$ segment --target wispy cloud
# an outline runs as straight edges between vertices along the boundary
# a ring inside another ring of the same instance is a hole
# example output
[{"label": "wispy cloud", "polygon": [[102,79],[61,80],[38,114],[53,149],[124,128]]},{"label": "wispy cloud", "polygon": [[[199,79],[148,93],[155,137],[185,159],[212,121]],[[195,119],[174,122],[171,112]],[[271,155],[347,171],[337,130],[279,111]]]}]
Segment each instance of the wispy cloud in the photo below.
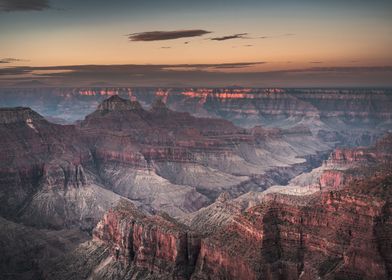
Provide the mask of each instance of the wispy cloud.
[{"label": "wispy cloud", "polygon": [[203,35],[211,33],[210,31],[198,29],[193,29],[195,30],[186,30],[164,31],[155,31],[145,32],[135,33],[129,34],[127,35],[130,41],[152,41],[171,40],[183,38],[196,37],[203,36]]},{"label": "wispy cloud", "polygon": [[249,34],[247,33],[240,33],[236,34],[230,35],[219,37],[210,38],[210,40],[215,41],[223,41],[235,39],[250,39],[249,37],[245,37]]},{"label": "wispy cloud", "polygon": [[225,86],[234,84],[246,86],[293,86],[297,87],[312,86],[391,86],[392,76],[392,66],[376,67],[312,67],[300,69],[287,69],[272,71],[255,71],[255,66],[266,62],[240,62],[238,63],[204,64],[148,65],[83,65],[69,66],[27,67],[23,66],[15,67],[0,68],[0,86],[14,85],[15,82],[37,80],[49,86],[85,86],[102,81],[106,81],[114,85],[128,86],[129,84],[140,86]]},{"label": "wispy cloud", "polygon": [[303,72],[312,73],[335,73],[339,74],[344,73],[351,73],[368,72],[366,73],[373,72],[384,72],[391,73],[392,71],[392,66],[338,66],[336,67],[316,67],[300,69],[295,69],[281,70],[271,71],[268,73],[305,73]]},{"label": "wispy cloud", "polygon": [[0,11],[6,12],[23,11],[39,11],[43,10],[48,9],[50,8],[50,4],[48,0],[0,0]]},{"label": "wispy cloud", "polygon": [[294,36],[296,34],[291,33],[281,34],[282,35],[264,36],[259,36],[261,37],[253,36],[249,36],[249,33],[239,33],[235,34],[218,37],[209,38],[209,40],[216,41],[223,41],[237,39],[268,39],[277,38]]},{"label": "wispy cloud", "polygon": [[[200,64],[168,64],[146,65],[143,64],[139,65],[135,64],[117,65],[86,65],[64,66],[44,66],[40,67],[18,66],[0,69],[0,75],[12,75],[31,74],[36,77],[58,77],[63,76],[72,77],[75,75],[89,75],[93,76],[108,75],[139,75],[141,72],[144,75],[149,75],[155,73],[161,73],[176,71],[180,71],[183,69],[191,69],[195,71],[201,71],[217,69],[231,69],[244,68],[267,63],[265,62],[237,62],[235,63]],[[46,74],[40,74],[44,72]]]},{"label": "wispy cloud", "polygon": [[241,68],[253,66],[258,65],[265,64],[268,62],[260,61],[258,62],[247,62],[233,63],[229,63],[217,64],[213,67],[216,68],[236,68]]},{"label": "wispy cloud", "polygon": [[276,38],[287,37],[291,37],[296,35],[293,33],[284,33],[286,34],[277,35],[267,36],[262,36],[257,38],[262,39],[267,39]]},{"label": "wispy cloud", "polygon": [[4,59],[0,59],[0,64],[5,64],[17,62],[24,62],[29,61],[24,59],[10,58],[2,58]]}]

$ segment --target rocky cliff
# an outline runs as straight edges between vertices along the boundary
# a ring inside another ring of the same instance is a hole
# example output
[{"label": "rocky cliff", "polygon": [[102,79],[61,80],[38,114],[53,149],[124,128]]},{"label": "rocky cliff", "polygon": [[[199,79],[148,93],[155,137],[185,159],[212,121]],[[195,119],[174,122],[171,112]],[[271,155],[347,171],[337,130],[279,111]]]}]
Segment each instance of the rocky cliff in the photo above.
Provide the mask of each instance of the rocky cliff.
[{"label": "rocky cliff", "polygon": [[[271,194],[266,196],[261,204],[235,215],[228,223],[207,234],[199,231],[191,230],[185,226],[158,216],[149,217],[135,212],[132,206],[122,206],[108,213],[95,230],[94,241],[87,246],[95,248],[107,247],[109,254],[94,267],[85,273],[94,279],[104,279],[109,276],[119,280],[126,275],[127,279],[257,279],[351,279],[389,279],[391,266],[390,249],[391,240],[390,235],[391,225],[388,214],[390,210],[390,192],[388,197],[375,197],[350,189],[339,191],[333,191],[314,196],[303,198]],[[366,185],[367,190],[380,184],[391,184],[390,175],[374,178],[361,182]],[[72,271],[50,274],[57,279],[67,279]],[[79,254],[73,258],[84,259]]]},{"label": "rocky cliff", "polygon": [[119,197],[99,187],[94,175],[88,170],[92,163],[92,158],[89,148],[83,142],[74,126],[66,126],[56,125],[48,122],[41,116],[30,109],[22,108],[0,110],[0,153],[1,157],[0,168],[1,201],[0,212],[3,217],[17,222],[22,221],[27,224],[39,227],[59,229],[76,225],[85,228],[93,228],[104,212],[116,202]]},{"label": "rocky cliff", "polygon": [[187,112],[199,117],[218,118],[229,120],[237,125],[249,128],[258,125],[284,128],[282,129],[304,126],[308,127],[313,134],[325,142],[335,143],[352,146],[361,145],[369,145],[384,131],[391,129],[391,113],[389,108],[392,106],[391,89],[365,89],[361,88],[341,89],[318,89],[240,88],[168,88],[164,89],[148,88],[47,88],[43,89],[0,89],[0,103],[4,106],[29,106],[42,114],[60,122],[72,122],[83,119],[85,115],[92,113],[101,101],[111,96],[118,95],[127,99],[138,100],[145,109],[151,107],[157,97],[163,100],[171,110]]},{"label": "rocky cliff", "polygon": [[[262,277],[269,279],[360,278],[369,279],[375,275],[381,280],[390,277],[390,187],[391,136],[381,139],[375,146],[353,149],[339,148],[319,167],[307,173],[313,166],[317,166],[335,144],[321,140],[304,121],[278,128],[255,127],[251,129],[240,128],[227,120],[195,117],[186,112],[174,112],[166,106],[170,96],[155,101],[148,110],[138,102],[114,96],[103,102],[78,125],[56,125],[45,120],[42,116],[27,108],[0,109],[0,203],[0,214],[6,226],[0,230],[6,236],[20,236],[20,232],[29,232],[39,240],[49,239],[54,247],[47,251],[34,244],[26,251],[35,262],[22,261],[26,274],[48,279],[251,279]],[[71,253],[62,254],[57,248],[65,243],[67,252],[74,248],[73,235],[60,233],[72,230],[91,232],[95,226],[92,240],[81,245]],[[263,97],[281,101],[281,96],[294,104],[292,110],[308,110],[306,102],[294,102],[284,91],[262,92]],[[221,100],[256,99],[240,92],[227,92],[213,97]],[[8,256],[15,250],[15,257],[21,258],[23,250],[20,246],[0,244]],[[13,265],[1,271],[25,274]],[[64,236],[64,243],[47,236],[57,235]],[[370,269],[364,269],[364,263],[371,263]],[[318,116],[310,115],[305,118],[322,119]]]},{"label": "rocky cliff", "polygon": [[[141,278],[154,279],[352,279],[389,279],[391,275],[391,235],[392,225],[390,219],[392,197],[391,188],[392,184],[391,161],[381,158],[375,163],[363,163],[339,172],[351,174],[352,178],[346,181],[335,182],[339,186],[330,186],[323,191],[305,195],[297,195],[274,192],[247,195],[232,200],[228,194],[220,196],[215,203],[191,215],[190,219],[182,219],[184,224],[165,216],[144,214],[126,202],[108,213],[95,229],[93,242],[85,245],[83,250],[74,252],[73,257],[84,259],[85,250],[95,252],[107,248],[106,257],[97,261],[95,266],[83,269],[83,274],[88,275],[94,279],[104,279],[109,276],[115,279],[137,279]],[[378,153],[390,151],[390,134],[368,150],[360,148],[364,153],[374,152]],[[71,272],[56,272],[50,270],[49,274],[59,279],[68,279]]]},{"label": "rocky cliff", "polygon": [[134,267],[148,274],[153,273],[160,275],[169,275],[177,279],[188,279],[194,268],[199,250],[200,244],[200,239],[185,226],[177,222],[168,216],[162,215],[149,216],[141,213],[126,201],[122,201],[115,209],[106,214],[103,220],[99,223],[94,231],[94,240],[109,245],[115,260],[123,263],[124,267]]},{"label": "rocky cliff", "polygon": [[319,142],[311,140],[311,135],[306,136],[312,143],[305,148],[296,134],[285,135],[278,130],[257,128],[250,130],[237,127],[225,120],[217,119],[196,118],[187,113],[176,112],[169,109],[159,98],[149,110],[143,109],[137,101],[131,101],[114,96],[102,103],[95,112],[87,116],[80,126],[80,133],[91,148],[96,169],[104,183],[115,192],[130,199],[139,201],[157,210],[164,210],[174,217],[197,210],[216,198],[224,189],[237,196],[251,190],[267,188],[276,178],[290,177],[313,164],[311,158],[319,160],[330,147]]}]

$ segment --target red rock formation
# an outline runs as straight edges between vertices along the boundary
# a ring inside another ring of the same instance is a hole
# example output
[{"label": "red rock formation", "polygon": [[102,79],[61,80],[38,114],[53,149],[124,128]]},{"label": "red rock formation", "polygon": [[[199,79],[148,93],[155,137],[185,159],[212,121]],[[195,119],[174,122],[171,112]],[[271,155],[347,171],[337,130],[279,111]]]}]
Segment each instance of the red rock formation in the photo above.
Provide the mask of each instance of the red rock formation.
[{"label": "red rock formation", "polygon": [[97,111],[88,116],[81,124],[81,132],[89,145],[94,147],[94,155],[99,162],[113,161],[127,164],[137,167],[146,167],[152,161],[195,162],[195,154],[202,152],[208,152],[216,154],[232,152],[234,145],[241,143],[253,143],[255,137],[245,130],[236,127],[229,122],[222,120],[203,119],[193,117],[186,113],[180,113],[169,110],[163,102],[159,101],[155,103],[150,111],[144,110],[139,103],[126,100],[117,96],[113,96],[101,104]]},{"label": "red rock formation", "polygon": [[[378,238],[377,231],[383,232],[384,237],[386,231],[390,230],[390,223],[381,223],[375,222],[382,218],[386,202],[382,200],[353,194],[348,191],[326,193],[321,197],[321,201],[317,198],[303,206],[293,203],[289,197],[271,197],[269,202],[250,209],[236,219],[226,227],[202,241],[200,253],[195,273],[196,279],[206,277],[213,279],[267,279],[309,279],[330,279],[337,277],[343,279],[387,279],[390,275],[390,257],[391,251],[385,247],[390,243],[390,239]],[[378,248],[385,248],[383,252]]]},{"label": "red rock formation", "polygon": [[[40,115],[28,108],[5,109],[0,109],[0,184],[2,187],[0,191],[1,195],[0,212],[7,217],[16,215],[14,210],[22,207],[29,197],[39,189],[39,185],[46,179],[54,181],[58,180],[56,185],[64,188],[69,177],[70,181],[77,180],[84,180],[81,169],[80,164],[89,162],[91,158],[88,148],[82,143],[77,132],[73,126],[62,126],[49,123]],[[60,166],[71,169],[68,170],[62,170]],[[72,172],[76,176],[71,176]],[[60,177],[56,176],[61,173]]]},{"label": "red rock formation", "polygon": [[99,223],[94,231],[94,239],[101,241],[110,246],[113,257],[129,267],[135,267],[139,270],[146,270],[152,273],[163,274],[168,274],[177,279],[188,279],[194,267],[199,250],[200,242],[199,238],[188,230],[186,226],[178,223],[167,216],[146,216],[134,208],[133,205],[125,201],[121,201],[119,205],[113,210],[108,212],[105,216],[103,220]]},{"label": "red rock formation", "polygon": [[[139,270],[181,279],[193,278],[232,279],[287,279],[344,278],[385,279],[391,276],[391,263],[390,174],[384,170],[375,180],[353,178],[341,171],[329,170],[320,177],[320,185],[338,190],[305,198],[297,198],[281,195],[269,195],[262,204],[237,215],[224,227],[216,226],[210,231],[194,231],[164,215],[151,216],[138,212],[134,207],[123,204],[108,213],[94,232],[95,242],[100,242],[110,248],[113,258],[126,269]],[[135,101],[128,101],[115,96],[100,105],[97,111],[87,117],[77,129],[73,126],[61,126],[50,124],[37,114],[26,108],[0,110],[0,186],[0,214],[16,219],[26,212],[39,219],[42,212],[55,221],[51,225],[60,226],[97,218],[88,212],[87,218],[74,209],[84,209],[98,201],[97,212],[103,210],[116,200],[99,200],[107,190],[100,188],[90,188],[86,192],[96,191],[88,200],[76,190],[85,188],[91,178],[104,181],[104,169],[108,177],[114,177],[120,169],[126,177],[136,170],[150,171],[154,163],[162,161],[173,163],[193,163],[198,160],[205,166],[209,163],[202,157],[211,154],[219,159],[236,156],[248,163],[257,163],[258,158],[250,156],[255,150],[240,148],[262,144],[265,140],[295,134],[310,134],[309,129],[301,125],[285,131],[256,128],[252,130],[241,129],[224,120],[196,118],[186,113],[174,113],[161,102],[156,102],[148,112]],[[316,106],[278,91],[263,92],[257,98],[263,101],[255,110],[255,104],[247,102],[249,92],[228,91],[202,97],[205,103],[225,102],[233,115],[244,113],[257,114],[258,110],[266,111],[265,116],[299,116],[318,117]],[[371,169],[378,168],[376,164],[388,164],[391,158],[391,140],[383,139],[373,149],[338,150],[331,157],[330,164],[359,166],[365,164]],[[206,202],[200,197],[191,198],[197,191],[189,187],[181,198],[179,207],[197,210]],[[117,180],[126,182],[116,190],[128,191],[133,184],[121,177]],[[155,202],[164,208],[176,194],[174,190],[168,200]],[[163,180],[165,184],[180,193],[181,189]],[[23,222],[30,223],[30,216],[25,214]],[[145,185],[139,185],[139,192],[145,192]],[[357,114],[366,119],[372,114]],[[249,107],[243,111],[241,107],[245,102]],[[326,115],[342,115],[335,112],[327,112]],[[376,175],[369,171],[371,179]],[[353,188],[341,190],[342,186]],[[231,104],[230,100],[241,101]],[[33,212],[38,208],[44,211]]]},{"label": "red rock formation", "polygon": [[322,174],[319,179],[319,182],[320,188],[325,189],[332,189],[336,190],[344,186],[345,184],[353,178],[351,176],[343,171],[339,170],[324,170]]},{"label": "red rock formation", "polygon": [[371,153],[371,151],[364,149],[356,148],[358,149],[337,149],[331,154],[330,158],[330,162],[334,164],[348,165],[351,164],[357,164],[376,161],[375,160],[377,156],[377,155]]},{"label": "red rock formation", "polygon": [[[261,279],[337,279],[389,279],[391,271],[391,239],[389,233],[392,228],[389,214],[391,209],[390,199],[392,198],[390,190],[385,190],[382,195],[364,194],[362,189],[356,189],[357,184],[346,189],[303,198],[272,194],[267,196],[263,204],[249,209],[236,217],[228,224],[202,238],[200,243],[198,236],[184,226],[168,218],[157,216],[146,216],[125,203],[107,214],[94,232],[95,240],[107,244],[111,249],[113,258],[121,262],[126,266],[125,270],[145,270],[158,275],[169,275],[177,279]],[[366,185],[367,190],[372,190],[374,186],[391,182],[391,173],[361,181],[360,185]]]},{"label": "red rock formation", "polygon": [[[201,251],[195,272],[198,277],[209,277],[216,279],[292,279],[390,279],[392,271],[392,237],[392,225],[390,217],[392,206],[391,140],[391,135],[387,135],[372,147],[333,152],[331,161],[348,166],[355,162],[355,170],[325,170],[320,179],[320,185],[330,191],[315,194],[311,196],[299,197],[280,194],[270,194],[265,197],[261,205],[252,208],[237,216],[228,225],[212,234],[202,241]],[[369,155],[378,155],[369,160]],[[236,262],[240,263],[239,268],[235,267]]]},{"label": "red rock formation", "polygon": [[[168,272],[161,265],[169,268],[169,275],[178,276],[171,271],[189,271],[181,276],[193,279],[346,279],[390,279],[392,271],[391,244],[392,177],[390,162],[385,166],[385,156],[376,164],[364,165],[359,173],[348,171],[328,171],[320,178],[320,183],[333,190],[317,193],[310,196],[293,196],[273,193],[266,195],[260,204],[242,212],[235,212],[230,220],[221,226],[205,224],[204,228],[199,226],[191,231],[178,223],[158,216],[145,216],[131,208],[121,207],[110,212],[96,229],[95,238],[104,242],[110,246],[113,256],[128,265],[128,269],[139,267],[155,273]],[[380,153],[390,150],[390,135],[367,150],[360,148],[364,152]],[[189,237],[192,231],[195,236],[201,236],[200,245],[189,247]],[[193,252],[192,256],[197,256],[196,266],[184,257],[183,251]],[[226,197],[218,199],[215,212],[229,202]],[[173,270],[173,263],[178,264],[177,268]],[[363,174],[359,178],[354,174]],[[356,154],[353,150],[349,155]]]},{"label": "red rock formation", "polygon": [[79,227],[85,229],[92,229],[113,202],[118,201],[118,196],[103,189],[97,185],[94,175],[90,171],[94,167],[93,158],[88,145],[84,142],[75,126],[67,125],[58,125],[47,122],[44,118],[30,109],[21,108],[13,109],[0,109],[0,215],[8,219],[40,228],[62,229],[73,227]]}]

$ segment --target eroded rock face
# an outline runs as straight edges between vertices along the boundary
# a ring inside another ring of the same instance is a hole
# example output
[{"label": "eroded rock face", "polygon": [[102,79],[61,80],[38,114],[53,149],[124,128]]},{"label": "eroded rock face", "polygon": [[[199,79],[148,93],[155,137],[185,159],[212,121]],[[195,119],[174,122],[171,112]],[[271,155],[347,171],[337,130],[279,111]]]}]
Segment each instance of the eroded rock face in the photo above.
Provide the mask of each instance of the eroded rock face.
[{"label": "eroded rock face", "polygon": [[0,108],[0,123],[2,124],[23,123],[23,122],[27,123],[31,123],[33,120],[37,121],[42,121],[44,118],[29,108],[23,107],[19,107],[15,108]]},{"label": "eroded rock face", "polygon": [[[392,137],[385,137],[373,148],[341,149],[334,152],[326,163],[327,169],[320,170],[319,174],[297,182],[318,182],[311,192],[303,192],[301,196],[279,191],[261,192],[275,183],[284,184],[291,178],[303,172],[312,161],[317,162],[332,146],[313,138],[314,129],[302,124],[282,129],[268,129],[257,127],[249,130],[237,127],[228,121],[193,117],[189,114],[170,111],[162,101],[156,102],[149,111],[144,109],[139,103],[114,96],[103,103],[78,126],[63,126],[51,124],[35,113],[24,108],[0,112],[0,156],[1,216],[41,230],[71,228],[91,230],[108,209],[112,209],[104,217],[95,229],[93,240],[81,246],[71,254],[53,261],[53,266],[37,268],[37,273],[48,279],[76,279],[82,278],[101,279],[256,279],[261,277],[267,279],[370,278],[388,279],[391,269],[390,244],[390,169],[378,166],[390,166]],[[279,92],[263,93],[262,99],[287,100],[278,105],[269,100],[270,114],[283,115],[285,110],[295,115],[302,110],[310,110],[310,118],[320,118],[306,102],[296,100],[290,108],[284,108],[284,104],[296,98]],[[164,214],[151,215],[163,210],[173,217],[180,217],[181,223]],[[232,96],[226,93],[213,98],[221,100]],[[239,92],[238,99],[249,98]],[[369,168],[368,173],[358,168]]]},{"label": "eroded rock face", "polygon": [[334,165],[347,165],[345,166],[366,164],[370,165],[376,162],[381,162],[388,163],[391,159],[391,149],[392,145],[391,140],[390,133],[386,134],[390,136],[383,137],[377,140],[372,147],[360,147],[353,149],[342,149],[338,148],[331,154],[329,159],[327,163]]},{"label": "eroded rock face", "polygon": [[[364,126],[371,128],[391,119],[390,107],[392,102],[390,89],[364,89],[360,88],[344,89],[301,89],[259,88],[174,88],[168,89],[146,88],[116,88],[99,87],[95,88],[52,88],[30,89],[25,88],[1,89],[0,99],[1,103],[7,106],[29,106],[46,115],[64,118],[70,121],[75,121],[94,111],[97,105],[105,99],[114,95],[136,98],[145,106],[151,106],[157,96],[170,108],[176,111],[184,111],[200,117],[224,118],[237,124],[249,127],[257,125],[268,125],[272,123],[276,126],[294,126],[309,118],[317,125],[323,122],[327,124],[317,129],[323,137],[330,138],[335,134],[336,138],[344,141],[345,133],[344,129],[348,127],[355,127],[360,128]],[[347,126],[341,121],[351,123],[354,126]],[[329,124],[333,126],[333,130],[328,129]],[[371,134],[362,134],[370,138]],[[362,142],[369,141],[362,138]]]},{"label": "eroded rock face", "polygon": [[369,153],[368,151],[365,151],[361,149],[337,149],[331,154],[330,159],[330,163],[333,164],[342,164],[340,165],[357,164],[363,162],[367,162],[374,161],[377,156],[377,155]]},{"label": "eroded rock face", "polygon": [[[214,226],[214,220],[208,220],[200,227],[200,216],[185,222],[191,225],[196,222],[195,229],[212,228],[207,238],[202,240],[201,252],[195,272],[198,277],[210,277],[218,279],[257,279],[261,276],[264,279],[388,279],[391,275],[391,238],[386,236],[391,232],[390,215],[392,195],[391,191],[392,181],[390,153],[392,135],[388,135],[369,148],[359,148],[347,152],[348,155],[358,154],[362,155],[347,162],[347,156],[338,157],[345,160],[338,162],[339,168],[322,171],[319,181],[322,191],[305,196],[293,195],[272,192],[260,197],[258,206],[252,206],[243,212],[229,216],[225,215],[226,209],[233,201],[222,207],[206,212],[210,217],[213,212],[223,226],[220,230]],[[233,265],[237,259],[241,255],[241,264],[237,270]],[[340,152],[334,152],[328,161],[329,165]],[[238,205],[250,198],[236,199]]]},{"label": "eroded rock face", "polygon": [[[107,260],[98,264],[100,273],[93,269],[89,273],[98,279],[104,279],[102,275],[113,275],[113,271],[117,271],[115,279],[120,279],[125,275],[131,279],[137,279],[138,275],[149,275],[152,279],[219,279],[389,279],[391,275],[391,234],[392,182],[391,163],[387,155],[390,150],[390,134],[368,149],[360,148],[364,154],[368,153],[383,154],[378,160],[353,166],[348,162],[349,168],[325,172],[322,180],[326,186],[319,192],[304,196],[272,192],[249,195],[233,199],[227,194],[223,194],[211,205],[181,220],[188,226],[164,216],[152,216],[144,214],[128,203],[122,204],[108,213],[94,231],[94,248],[103,243],[111,253]],[[123,263],[121,269],[113,270],[117,263]],[[349,176],[347,180],[342,180],[338,173]],[[58,274],[60,280],[64,275]]]},{"label": "eroded rock face", "polygon": [[105,211],[114,205],[119,198],[119,196],[104,189],[97,184],[96,177],[90,172],[93,159],[89,148],[83,141],[75,127],[69,125],[63,126],[50,123],[29,108],[0,109],[0,153],[1,157],[0,166],[0,198],[1,202],[0,211],[1,216],[11,220],[42,228],[52,228],[59,229],[77,227],[91,230],[101,218]]},{"label": "eroded rock face", "polygon": [[166,274],[176,279],[188,279],[193,271],[198,254],[200,245],[200,239],[185,226],[179,223],[167,216],[151,216],[141,213],[131,204],[125,201],[121,201],[115,209],[108,212],[103,219],[97,226],[94,231],[94,240],[98,242],[104,242],[110,249],[114,260],[123,263],[124,267],[124,274],[133,267],[137,270],[147,271],[149,273],[158,274]]},{"label": "eroded rock face", "polygon": [[320,188],[327,189],[337,189],[340,187],[345,185],[348,180],[352,179],[351,176],[342,171],[338,170],[325,170],[322,174],[319,179],[319,182]]},{"label": "eroded rock face", "polygon": [[122,196],[139,202],[152,211],[157,210],[164,211],[173,216],[180,216],[197,210],[215,200],[223,190],[235,197],[250,190],[263,190],[278,179],[290,177],[302,171],[312,164],[304,159],[326,152],[330,147],[316,142],[305,149],[296,136],[283,137],[279,130],[257,128],[253,130],[242,129],[225,120],[196,118],[187,113],[180,113],[169,110],[163,102],[158,100],[150,110],[143,109],[137,101],[130,101],[114,96],[105,101],[78,126],[51,124],[29,108],[1,109],[1,128],[0,153],[2,160],[0,166],[2,191],[0,211],[2,215],[15,221],[23,221],[31,225],[56,228],[78,226],[91,229],[106,210]]},{"label": "eroded rock face", "polygon": [[[249,208],[243,212],[235,212],[229,221],[211,231],[206,227],[190,228],[167,217],[145,215],[129,204],[124,203],[109,212],[94,230],[94,246],[99,247],[103,243],[112,254],[99,265],[100,272],[89,271],[97,279],[104,279],[101,275],[111,275],[116,263],[122,263],[121,270],[116,269],[119,280],[125,275],[131,279],[138,279],[136,275],[150,275],[151,279],[214,279],[319,279],[389,279],[391,271],[390,229],[391,192],[383,186],[392,183],[391,174],[383,174],[359,181],[343,190],[333,191],[305,197],[297,197],[279,194],[267,194],[259,205]],[[373,190],[377,193],[380,187],[384,192],[374,195]],[[217,201],[223,208],[225,201]],[[55,274],[59,279],[63,279],[61,274]]]},{"label": "eroded rock face", "polygon": [[142,109],[142,108],[138,102],[134,102],[120,98],[118,95],[114,95],[101,103],[98,107],[98,110],[102,112],[103,113],[111,111],[136,110]]},{"label": "eroded rock face", "polygon": [[[386,227],[373,221],[381,218],[385,201],[374,200],[370,203],[368,197],[362,197],[340,192],[333,192],[322,196],[322,201],[301,206],[294,205],[283,197],[279,199],[273,198],[268,203],[248,210],[219,232],[202,242],[201,252],[196,270],[197,274],[214,279],[225,279],[225,274],[230,279],[257,279],[261,276],[265,279],[297,279],[301,276],[305,279],[311,279],[337,277],[344,279],[358,278],[367,279],[388,279],[389,273],[386,264],[387,260],[377,248],[388,245],[388,241],[377,238],[375,231],[377,227]],[[238,267],[234,264],[243,262]]]},{"label": "eroded rock face", "polygon": [[251,130],[240,128],[225,120],[215,119],[197,118],[187,113],[171,111],[160,98],[153,104],[150,110],[143,109],[137,101],[130,101],[114,96],[101,104],[96,111],[86,117],[79,129],[86,143],[91,147],[95,165],[100,177],[111,190],[132,200],[136,200],[156,210],[162,210],[173,216],[179,216],[195,211],[215,200],[222,191],[227,191],[235,197],[250,190],[264,190],[275,180],[290,177],[313,164],[305,159],[313,157],[318,158],[331,147],[317,142],[305,147],[294,133],[283,133],[276,129],[264,129],[259,127]]}]

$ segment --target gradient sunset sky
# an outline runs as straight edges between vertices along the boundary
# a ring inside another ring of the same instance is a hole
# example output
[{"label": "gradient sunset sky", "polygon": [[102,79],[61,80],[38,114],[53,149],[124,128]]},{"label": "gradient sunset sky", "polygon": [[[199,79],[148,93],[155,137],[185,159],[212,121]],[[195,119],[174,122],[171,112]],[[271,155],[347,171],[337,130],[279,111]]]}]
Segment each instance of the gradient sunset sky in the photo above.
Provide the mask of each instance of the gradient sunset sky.
[{"label": "gradient sunset sky", "polygon": [[85,86],[98,83],[133,86],[226,86],[230,85],[259,86],[392,86],[392,0],[332,0],[328,1],[294,0],[201,0],[197,1],[173,0],[147,0],[141,1],[127,0],[66,0],[0,0],[0,86],[8,86],[33,80],[48,85]]}]

